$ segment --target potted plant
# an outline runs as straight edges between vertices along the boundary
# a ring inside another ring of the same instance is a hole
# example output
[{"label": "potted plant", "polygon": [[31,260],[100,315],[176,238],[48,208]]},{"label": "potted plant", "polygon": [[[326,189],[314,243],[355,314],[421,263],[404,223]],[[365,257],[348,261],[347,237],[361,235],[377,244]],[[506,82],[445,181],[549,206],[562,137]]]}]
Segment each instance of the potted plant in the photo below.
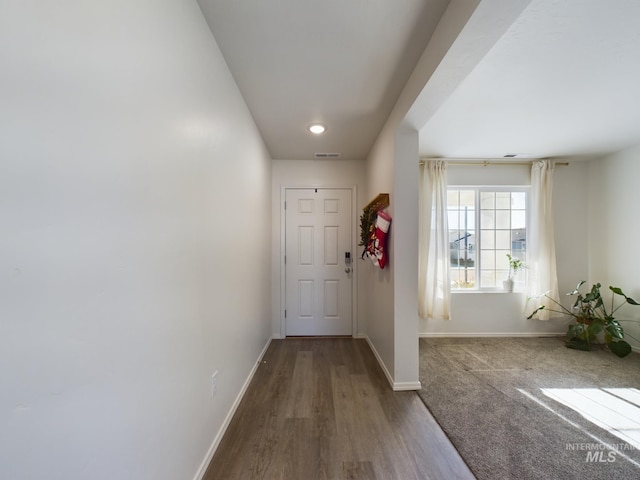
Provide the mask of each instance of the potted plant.
[{"label": "potted plant", "polygon": [[[583,295],[579,290],[586,281],[581,281],[572,292],[566,294],[570,296],[576,296],[576,300],[572,307],[568,309],[546,294],[543,295],[554,303],[555,307],[551,308],[540,305],[526,318],[531,319],[540,311],[544,309],[573,317],[576,321],[568,327],[566,346],[570,348],[587,351],[591,350],[591,346],[597,339],[598,335],[603,335],[605,344],[613,353],[622,358],[631,352],[631,347],[624,339],[624,329],[614,317],[615,312],[619,310],[623,305],[627,304],[636,306],[640,304],[633,299],[625,295],[619,287],[608,286],[612,296],[609,308],[600,293],[601,283],[594,284],[588,293]],[[622,297],[624,301],[615,306],[616,297]]]},{"label": "potted plant", "polygon": [[521,270],[527,268],[526,264],[520,259],[514,258],[511,254],[507,253],[506,255],[508,259],[509,263],[509,268],[508,279],[503,282],[503,288],[508,292],[512,292],[514,284],[513,277]]}]

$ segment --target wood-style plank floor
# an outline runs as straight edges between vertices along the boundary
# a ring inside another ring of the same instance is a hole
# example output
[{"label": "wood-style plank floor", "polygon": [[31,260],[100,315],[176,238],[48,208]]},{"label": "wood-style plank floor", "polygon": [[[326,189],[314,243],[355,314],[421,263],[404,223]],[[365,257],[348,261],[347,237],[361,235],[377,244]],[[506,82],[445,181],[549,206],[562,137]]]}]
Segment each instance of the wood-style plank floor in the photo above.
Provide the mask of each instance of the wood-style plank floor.
[{"label": "wood-style plank floor", "polygon": [[471,473],[415,392],[393,392],[365,340],[346,338],[289,339],[272,341],[208,468],[203,480],[262,479],[304,480],[317,479],[379,479],[383,480],[442,479],[474,479]]}]

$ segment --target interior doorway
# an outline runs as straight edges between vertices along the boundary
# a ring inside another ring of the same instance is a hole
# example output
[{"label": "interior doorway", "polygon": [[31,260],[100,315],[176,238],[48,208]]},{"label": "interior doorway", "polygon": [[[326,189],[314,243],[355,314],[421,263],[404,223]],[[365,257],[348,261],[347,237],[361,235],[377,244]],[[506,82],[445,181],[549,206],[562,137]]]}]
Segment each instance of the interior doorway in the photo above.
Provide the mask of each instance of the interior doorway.
[{"label": "interior doorway", "polygon": [[286,188],[285,193],[285,241],[284,256],[285,292],[285,336],[318,336],[353,335],[353,304],[354,250],[352,196],[352,188]]}]

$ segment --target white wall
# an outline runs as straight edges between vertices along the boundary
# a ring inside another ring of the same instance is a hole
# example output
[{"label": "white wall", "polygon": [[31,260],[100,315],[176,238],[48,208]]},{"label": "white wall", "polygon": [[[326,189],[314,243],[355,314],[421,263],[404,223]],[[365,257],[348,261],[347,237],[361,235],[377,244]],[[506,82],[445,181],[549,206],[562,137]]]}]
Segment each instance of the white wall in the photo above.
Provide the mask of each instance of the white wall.
[{"label": "white wall", "polygon": [[[629,296],[640,302],[640,281],[638,275],[640,271],[640,258],[635,250],[640,236],[640,225],[637,209],[640,204],[640,189],[637,182],[640,177],[640,144],[598,160],[593,160],[589,166],[589,181],[585,186],[589,193],[588,213],[589,225],[589,284],[600,282],[604,287],[603,293],[608,291],[608,286],[612,285],[620,288]],[[636,348],[640,348],[640,342],[632,340],[629,335],[640,341],[640,328],[638,323],[623,321],[622,324],[628,334],[626,340]],[[618,311],[615,317],[619,320],[631,320],[640,321],[640,307],[626,306]],[[608,293],[605,298],[610,298]]]},{"label": "white wall", "polygon": [[393,381],[395,358],[394,290],[394,277],[396,253],[394,239],[398,229],[393,221],[395,214],[394,173],[393,166],[395,138],[387,133],[380,136],[368,158],[367,165],[367,181],[366,194],[367,202],[376,197],[380,193],[390,193],[390,205],[387,209],[392,218],[392,223],[387,237],[388,241],[388,263],[383,270],[368,263],[365,268],[360,270],[360,283],[366,291],[366,304],[360,313],[366,315],[366,335],[382,367],[387,375]]},{"label": "white wall", "polygon": [[[367,197],[372,198],[379,193],[390,193],[391,204],[388,210],[394,218],[398,208],[402,221],[392,223],[389,244],[389,265],[383,270],[371,268],[365,269],[361,283],[368,293],[367,310],[367,337],[382,367],[396,389],[418,388],[418,352],[416,336],[417,319],[417,305],[395,304],[417,294],[417,248],[412,251],[401,250],[405,246],[417,244],[417,229],[418,207],[417,196],[418,174],[417,128],[421,127],[428,119],[423,111],[406,118],[414,103],[479,3],[478,1],[454,1],[449,3],[430,40],[378,137],[367,158]],[[404,268],[396,272],[395,261],[398,255],[409,255],[400,259]],[[416,274],[408,265],[409,259],[416,259]],[[396,236],[401,239],[396,249]],[[418,117],[422,125],[416,125]],[[410,200],[413,195],[416,201]]]},{"label": "white wall", "polygon": [[394,153],[394,223],[393,249],[396,253],[394,257],[394,299],[395,337],[394,389],[401,390],[420,389],[419,374],[418,307],[418,251],[419,247],[418,234],[419,217],[418,212],[419,201],[418,194],[419,186],[418,177],[418,131],[400,128],[395,136]]},{"label": "white wall", "polygon": [[[282,196],[282,187],[339,188],[350,188],[355,187],[357,196],[354,215],[352,220],[356,233],[356,246],[359,241],[359,218],[361,207],[369,201],[363,196],[366,165],[362,160],[272,160],[271,197],[271,215],[273,220],[271,226],[272,247],[271,252],[271,290],[272,322],[271,329],[274,337],[279,338],[285,335],[285,325],[283,316],[284,306],[282,300],[281,278],[282,272],[282,241],[281,234],[283,226],[282,207],[284,200]],[[360,276],[365,262],[360,260],[361,247],[357,247],[352,253],[356,281],[357,299],[354,310],[356,317],[356,336],[360,336],[365,329],[366,315],[362,312],[366,305],[363,300],[368,294],[362,291]]]},{"label": "white wall", "polygon": [[[509,293],[502,292],[488,293],[470,292],[458,293],[452,294],[451,317],[450,321],[420,319],[420,333],[425,336],[508,335],[533,335],[565,333],[568,320],[554,319],[548,321],[526,320],[525,295],[519,292]],[[588,225],[585,210],[587,204],[588,162],[576,159],[567,166],[557,166],[554,175],[554,208],[557,268],[560,294],[571,291],[580,280],[587,278],[588,270]],[[518,186],[530,184],[530,166],[497,166],[493,165],[488,167],[474,166],[450,166],[448,170],[448,181],[450,185],[503,185]]]},{"label": "white wall", "polygon": [[[94,2],[3,1],[0,24],[0,222],[3,231],[0,248],[0,479],[172,480],[194,478],[270,335],[270,239],[262,234],[270,227],[270,158],[195,0],[153,0]],[[212,399],[209,390],[211,373],[219,370],[217,395]]]}]

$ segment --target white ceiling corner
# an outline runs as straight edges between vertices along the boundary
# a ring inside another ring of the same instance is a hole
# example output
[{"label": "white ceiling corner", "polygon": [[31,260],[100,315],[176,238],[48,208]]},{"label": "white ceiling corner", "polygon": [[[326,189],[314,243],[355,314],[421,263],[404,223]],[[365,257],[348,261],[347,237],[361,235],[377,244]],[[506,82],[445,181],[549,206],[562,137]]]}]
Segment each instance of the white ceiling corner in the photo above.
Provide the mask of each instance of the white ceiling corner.
[{"label": "white ceiling corner", "polygon": [[629,0],[606,2],[598,0],[533,0],[501,37],[420,130],[420,154],[425,157],[471,158],[497,158],[509,153],[521,154],[525,157],[580,157],[601,155],[640,143],[640,82],[640,2]]},{"label": "white ceiling corner", "polygon": [[[279,159],[313,159],[316,152],[339,152],[344,159],[365,159],[447,5],[449,0],[281,0],[277,1],[251,0],[198,0],[204,15],[257,124],[272,157]],[[311,136],[305,129],[310,122],[319,122],[328,126],[327,132],[321,136]]]},{"label": "white ceiling corner", "polygon": [[[404,120],[420,131],[420,155],[450,158],[497,158],[510,153],[529,157],[571,157],[603,154],[640,143],[640,56],[640,0],[482,0],[430,78]],[[200,6],[270,152],[276,159],[313,159],[316,152],[340,153],[343,159],[365,159],[447,7],[455,7],[468,0],[235,0],[199,0]],[[312,122],[321,122],[329,128],[323,136],[312,136],[305,128]]]}]

